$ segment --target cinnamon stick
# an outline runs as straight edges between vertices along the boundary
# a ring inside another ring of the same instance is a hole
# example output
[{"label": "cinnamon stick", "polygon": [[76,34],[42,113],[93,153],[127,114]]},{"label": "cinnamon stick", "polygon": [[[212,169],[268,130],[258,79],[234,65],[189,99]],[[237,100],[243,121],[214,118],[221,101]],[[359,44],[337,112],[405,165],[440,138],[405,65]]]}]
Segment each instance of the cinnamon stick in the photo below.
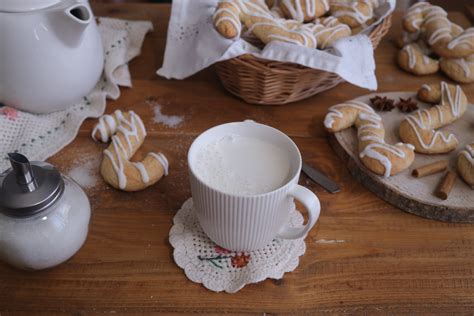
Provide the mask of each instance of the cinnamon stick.
[{"label": "cinnamon stick", "polygon": [[448,197],[454,185],[456,178],[456,173],[452,171],[448,171],[439,183],[435,193],[436,196],[444,200],[446,200]]},{"label": "cinnamon stick", "polygon": [[439,172],[446,170],[448,166],[448,161],[446,160],[440,160],[435,162],[434,162],[417,168],[412,171],[412,175],[415,177],[419,178],[433,174]]}]

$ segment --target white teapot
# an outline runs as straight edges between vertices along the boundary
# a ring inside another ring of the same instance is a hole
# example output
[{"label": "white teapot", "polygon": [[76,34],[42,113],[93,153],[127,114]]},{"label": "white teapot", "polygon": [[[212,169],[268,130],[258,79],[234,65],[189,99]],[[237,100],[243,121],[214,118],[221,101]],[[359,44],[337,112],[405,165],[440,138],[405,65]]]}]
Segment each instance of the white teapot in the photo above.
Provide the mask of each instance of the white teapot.
[{"label": "white teapot", "polygon": [[48,113],[64,109],[79,101],[93,89],[102,74],[104,61],[103,50],[100,34],[91,9],[87,0],[0,0],[0,103],[22,110],[35,113]]}]

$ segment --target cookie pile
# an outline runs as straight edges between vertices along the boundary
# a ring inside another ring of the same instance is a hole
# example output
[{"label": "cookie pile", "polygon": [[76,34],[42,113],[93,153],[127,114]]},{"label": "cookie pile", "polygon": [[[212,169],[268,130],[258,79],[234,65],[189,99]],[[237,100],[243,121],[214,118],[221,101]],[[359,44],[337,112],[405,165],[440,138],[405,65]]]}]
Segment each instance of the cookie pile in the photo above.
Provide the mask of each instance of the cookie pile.
[{"label": "cookie pile", "polygon": [[330,47],[336,40],[356,34],[369,25],[375,22],[374,11],[379,5],[378,0],[221,0],[218,5],[213,18],[213,22],[216,29],[225,38],[232,39],[242,36],[247,37],[255,37],[265,44],[274,41],[279,41],[312,48],[324,49]]},{"label": "cookie pile", "polygon": [[402,22],[403,30],[401,37],[397,40],[397,44],[401,49],[398,54],[397,60],[400,67],[404,70],[416,75],[426,75],[435,73],[440,70],[453,80],[460,83],[467,83],[474,82],[474,27],[465,29],[451,22],[447,17],[447,12],[440,7],[426,2],[421,2],[415,4],[409,8]]}]

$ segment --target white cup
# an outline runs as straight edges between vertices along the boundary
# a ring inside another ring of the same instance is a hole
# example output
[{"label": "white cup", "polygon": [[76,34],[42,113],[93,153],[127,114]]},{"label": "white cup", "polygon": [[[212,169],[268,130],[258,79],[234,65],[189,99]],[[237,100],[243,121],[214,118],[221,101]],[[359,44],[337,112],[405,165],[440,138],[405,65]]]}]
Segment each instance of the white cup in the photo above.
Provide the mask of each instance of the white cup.
[{"label": "white cup", "polygon": [[[188,153],[188,162],[191,188],[194,206],[199,221],[204,231],[212,241],[221,247],[235,251],[249,251],[262,248],[271,242],[274,238],[295,239],[305,237],[318,219],[320,212],[320,203],[316,195],[306,188],[297,184],[300,175],[302,164],[301,155],[296,145],[287,135],[272,127],[251,121],[244,121],[224,124],[211,128],[197,137],[192,144]],[[236,195],[223,192],[217,187],[211,187],[202,181],[194,170],[194,162],[201,148],[229,134],[256,138],[276,145],[288,152],[291,174],[288,181],[278,188],[270,192],[256,195]],[[288,225],[290,213],[293,208],[294,199],[300,201],[305,207],[308,213],[308,223],[302,227],[295,228]]]}]

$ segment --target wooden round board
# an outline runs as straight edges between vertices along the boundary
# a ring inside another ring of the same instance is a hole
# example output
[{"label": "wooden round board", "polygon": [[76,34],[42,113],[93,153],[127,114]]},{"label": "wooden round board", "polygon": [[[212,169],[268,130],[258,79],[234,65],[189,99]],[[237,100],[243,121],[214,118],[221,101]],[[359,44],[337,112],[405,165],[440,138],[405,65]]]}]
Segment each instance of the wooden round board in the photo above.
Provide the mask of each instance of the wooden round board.
[{"label": "wooden round board", "polygon": [[[339,156],[343,158],[351,174],[361,183],[381,198],[403,210],[427,218],[450,222],[474,223],[474,191],[459,176],[447,200],[438,199],[433,193],[444,174],[443,172],[420,178],[416,178],[411,175],[413,169],[441,159],[449,159],[450,169],[455,170],[458,153],[465,145],[474,142],[474,105],[471,104],[462,118],[443,129],[454,133],[459,141],[458,149],[450,153],[441,155],[434,155],[416,154],[414,163],[406,170],[396,175],[386,178],[375,174],[368,170],[361,162],[358,157],[356,129],[350,128],[334,134],[330,134],[330,143]],[[401,120],[407,115],[396,108],[389,112],[376,112],[382,117],[386,132],[385,140],[392,145],[400,141],[398,130]],[[390,93],[379,93],[364,96],[354,99],[370,104],[369,99],[376,95],[383,96],[393,99],[412,97],[417,101],[415,92],[392,92]],[[427,108],[431,106],[418,101],[418,108]]]}]

